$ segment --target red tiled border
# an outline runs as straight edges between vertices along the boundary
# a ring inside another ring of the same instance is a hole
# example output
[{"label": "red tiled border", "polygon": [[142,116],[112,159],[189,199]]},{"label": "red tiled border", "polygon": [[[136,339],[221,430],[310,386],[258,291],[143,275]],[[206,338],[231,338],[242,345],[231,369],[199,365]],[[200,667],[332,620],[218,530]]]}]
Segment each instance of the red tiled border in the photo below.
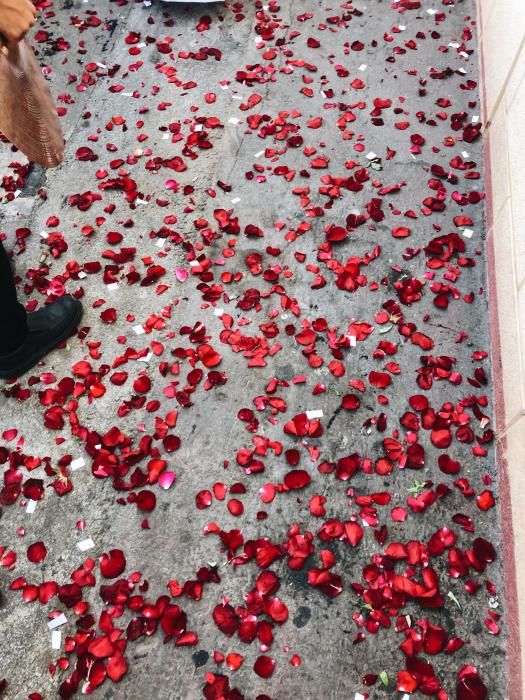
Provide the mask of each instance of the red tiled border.
[{"label": "red tiled border", "polygon": [[[523,674],[521,644],[521,637],[514,543],[514,526],[512,516],[511,491],[509,472],[509,465],[506,458],[507,439],[505,435],[496,445],[499,481],[499,513],[501,529],[506,534],[502,539],[502,550],[501,554],[504,574],[505,602],[505,615],[507,634],[507,677],[508,696],[510,700],[519,700],[523,698]],[[494,216],[492,194],[492,179],[490,129],[484,133],[484,160],[486,199],[486,229],[491,234],[487,236],[487,278],[489,290],[489,310],[493,387],[503,387],[502,376],[501,347],[502,340],[500,332],[495,265],[495,253],[493,232]],[[481,0],[476,0],[479,45],[480,97],[485,121],[487,117],[487,102],[485,78],[485,57],[482,49],[483,21]],[[497,434],[505,430],[505,400],[502,392],[494,392],[495,427]]]}]

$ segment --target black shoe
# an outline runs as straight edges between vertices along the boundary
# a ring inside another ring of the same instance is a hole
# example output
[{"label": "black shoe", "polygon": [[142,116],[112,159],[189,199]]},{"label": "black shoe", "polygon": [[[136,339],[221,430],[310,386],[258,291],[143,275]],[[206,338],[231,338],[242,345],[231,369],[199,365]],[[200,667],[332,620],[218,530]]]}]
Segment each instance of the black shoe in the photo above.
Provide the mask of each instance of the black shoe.
[{"label": "black shoe", "polygon": [[82,316],[82,304],[70,296],[63,296],[55,302],[27,315],[28,335],[23,344],[17,349],[7,355],[0,355],[0,379],[6,379],[15,378],[23,374],[33,367],[59,343],[65,340],[74,331]]}]

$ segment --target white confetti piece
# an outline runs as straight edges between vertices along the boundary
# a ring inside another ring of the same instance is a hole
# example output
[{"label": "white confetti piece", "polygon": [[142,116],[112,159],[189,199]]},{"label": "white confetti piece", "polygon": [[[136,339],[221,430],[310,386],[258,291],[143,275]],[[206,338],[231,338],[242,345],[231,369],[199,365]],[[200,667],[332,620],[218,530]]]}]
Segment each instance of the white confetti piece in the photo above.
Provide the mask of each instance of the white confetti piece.
[{"label": "white confetti piece", "polygon": [[223,315],[224,311],[224,309],[220,308],[215,308],[214,311],[214,315],[219,317]]},{"label": "white confetti piece", "polygon": [[356,693],[354,697],[354,700],[365,700],[365,696],[360,693]]},{"label": "white confetti piece", "polygon": [[73,471],[77,470],[85,466],[85,461],[83,457],[79,457],[72,461],[70,466]]},{"label": "white confetti piece", "polygon": [[222,85],[221,83],[220,88],[224,90],[228,90],[229,88],[229,86],[227,85]]},{"label": "white confetti piece", "polygon": [[52,649],[57,650],[61,649],[61,638],[62,636],[60,631],[58,630],[53,630],[51,636],[51,645]]},{"label": "white confetti piece", "polygon": [[137,44],[137,48],[144,48],[146,45],[145,41]]},{"label": "white confetti piece", "polygon": [[194,130],[195,132],[199,132],[203,131],[203,125],[201,124],[197,124],[196,126],[195,124]]},{"label": "white confetti piece", "polygon": [[238,100],[242,100],[244,98],[240,95],[234,95],[233,94],[232,99]]},{"label": "white confetti piece", "polygon": [[433,15],[437,14],[437,10],[430,8],[428,10],[427,8],[427,13],[431,15]]},{"label": "white confetti piece", "polygon": [[79,279],[83,279],[87,277],[87,275],[84,271],[80,271],[78,274]]},{"label": "white confetti piece", "polygon": [[310,410],[306,411],[306,415],[309,420],[311,419],[322,418],[323,416],[323,412],[320,408],[316,410]]},{"label": "white confetti piece", "polygon": [[366,158],[370,161],[374,160],[378,157],[375,153],[371,151],[366,156]]},{"label": "white confetti piece", "polygon": [[470,229],[464,229],[463,232],[463,236],[467,238],[472,238],[474,231]]},{"label": "white confetti piece", "polygon": [[95,547],[95,545],[94,541],[90,538],[77,542],[77,546],[80,551],[86,551]]},{"label": "white confetti piece", "polygon": [[263,150],[260,151],[255,154],[256,159],[257,158],[258,158],[262,156],[263,155],[265,151]]},{"label": "white confetti piece", "polygon": [[48,628],[49,630],[53,630],[57,628],[62,625],[67,623],[67,619],[65,615],[62,612],[62,614],[56,617],[50,621],[48,623]]},{"label": "white confetti piece", "polygon": [[449,598],[457,605],[458,609],[462,610],[461,609],[461,605],[452,591],[449,591],[447,595],[448,595],[448,599]]},{"label": "white confetti piece", "polygon": [[46,239],[48,237],[48,233],[45,231],[41,231],[39,235],[43,238]]},{"label": "white confetti piece", "polygon": [[399,27],[398,27],[400,31],[405,31],[406,29],[406,25],[399,25]]},{"label": "white confetti piece", "polygon": [[148,363],[149,363],[150,360],[153,354],[152,352],[149,352],[147,355],[138,359],[139,362]]},{"label": "white confetti piece", "polygon": [[145,332],[144,328],[140,325],[137,325],[133,327],[133,331],[138,335],[144,334]]},{"label": "white confetti piece", "polygon": [[367,68],[367,64],[362,64],[359,66],[359,70],[361,71],[365,71]]},{"label": "white confetti piece", "polygon": [[459,48],[460,44],[453,42],[452,42],[447,45],[450,47],[455,48]]},{"label": "white confetti piece", "polygon": [[161,248],[165,245],[166,239],[159,239],[155,242],[155,246],[159,248]]},{"label": "white confetti piece", "polygon": [[240,202],[241,200],[241,198],[237,197],[231,200],[232,205],[233,204],[236,204]]},{"label": "white confetti piece", "polygon": [[350,342],[350,346],[352,347],[356,347],[357,343],[357,339],[356,336],[349,335],[347,336]]},{"label": "white confetti piece", "polygon": [[469,152],[465,151],[464,150],[461,154],[464,159],[466,159],[470,157],[470,156]]},{"label": "white confetti piece", "polygon": [[30,499],[27,503],[26,509],[26,513],[29,514],[33,514],[35,510],[37,503],[37,501],[33,500]]},{"label": "white confetti piece", "polygon": [[476,124],[479,123],[480,118],[479,115],[473,115],[472,118],[472,124]]},{"label": "white confetti piece", "polygon": [[118,283],[114,282],[116,283],[111,283],[107,285],[107,289],[111,291],[117,290],[119,287]]},{"label": "white confetti piece", "polygon": [[231,118],[227,121],[231,124],[235,125],[239,125],[240,124],[240,120],[238,118],[234,117],[229,117]]},{"label": "white confetti piece", "polygon": [[462,51],[458,53],[460,54],[459,55],[465,58],[469,58],[469,57],[468,53],[467,53],[463,51]]},{"label": "white confetti piece", "polygon": [[198,261],[194,260],[193,260],[189,262],[189,265],[192,267],[197,267],[201,264]]}]

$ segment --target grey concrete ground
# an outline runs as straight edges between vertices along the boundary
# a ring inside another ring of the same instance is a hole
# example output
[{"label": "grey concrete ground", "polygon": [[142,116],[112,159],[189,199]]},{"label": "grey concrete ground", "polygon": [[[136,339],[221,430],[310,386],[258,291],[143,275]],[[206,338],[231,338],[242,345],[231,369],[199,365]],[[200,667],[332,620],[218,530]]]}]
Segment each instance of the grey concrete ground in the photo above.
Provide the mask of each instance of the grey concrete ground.
[{"label": "grey concrete ground", "polygon": [[[80,295],[86,309],[80,332],[31,373],[4,388],[0,409],[1,461],[11,487],[2,492],[0,551],[5,546],[2,576],[0,677],[6,698],[69,696],[64,681],[73,675],[79,694],[103,680],[94,697],[180,699],[238,697],[289,700],[431,697],[505,699],[502,564],[492,558],[488,541],[499,551],[497,508],[484,506],[498,490],[490,426],[490,352],[485,280],[483,183],[481,141],[474,138],[480,112],[474,3],[300,0],[202,5],[58,1],[42,4],[38,53],[59,103],[68,142],[64,164],[52,173],[33,169],[17,197],[3,207],[2,230],[14,251],[21,298],[39,302],[66,291]],[[265,546],[258,542],[259,560],[235,566],[211,523],[224,532],[239,529],[245,542],[267,537],[281,557],[268,567],[281,579],[278,594],[290,613],[283,625],[275,603],[253,608],[261,638],[248,643],[220,631],[211,614],[222,603],[242,608],[260,573]],[[130,619],[160,616],[169,581],[190,582],[201,567],[216,565],[221,581],[206,583],[200,600],[176,597],[199,641],[193,646],[175,646],[160,627],[120,648],[113,636],[98,661],[79,635],[84,624],[90,642],[107,634],[107,611],[125,640]],[[138,571],[148,584],[132,591],[156,607],[115,608],[100,598],[99,587],[110,583],[95,565],[95,584],[80,591],[89,608],[68,608],[64,591],[45,604],[30,600],[42,581],[64,585],[85,560],[116,549],[126,556],[125,578]],[[311,584],[323,549],[332,551],[343,591],[333,598]],[[292,525],[312,534],[312,553],[300,570],[288,566]],[[320,411],[323,433],[296,437],[282,428],[304,411]],[[296,449],[312,483],[298,490],[281,487],[294,484],[283,451]],[[357,453],[361,467],[345,481],[321,466]],[[55,610],[66,614],[58,649],[53,649],[47,616]],[[151,482],[160,458],[177,478],[168,490]],[[265,472],[238,464],[238,452],[256,446]],[[423,557],[395,559],[393,544],[422,543]],[[144,513],[128,498],[145,490],[156,495],[156,508]],[[28,514],[29,479],[42,479],[44,496]],[[466,250],[449,250],[429,241],[455,231]],[[264,679],[253,670],[261,653],[276,660],[272,677]],[[27,561],[27,546],[44,541],[48,554],[41,564]],[[72,489],[60,496],[52,486],[59,466]],[[210,507],[197,509],[195,496],[216,486]],[[39,234],[61,232],[68,250],[52,254],[57,244]],[[243,664],[234,671],[214,653],[242,655]],[[414,409],[413,395],[425,395],[436,414]],[[359,410],[340,409],[344,395],[360,396]],[[112,677],[123,651],[128,671],[118,683]],[[335,522],[348,524],[326,541],[317,536]],[[260,489],[269,483],[279,488],[272,502],[264,503]],[[425,366],[435,376],[431,388],[417,386]],[[326,245],[328,227],[337,225],[342,241]],[[356,290],[336,286],[348,259],[347,277]],[[410,458],[414,441],[426,456],[417,466]],[[58,658],[69,659],[69,668],[48,672]],[[210,370],[221,374],[220,383],[204,386]],[[263,295],[256,304],[246,302],[246,289]],[[30,228],[23,251],[15,231]],[[180,449],[163,440],[166,433],[180,437]],[[393,380],[382,389],[370,371]],[[75,378],[75,390],[62,395],[67,377]],[[89,538],[95,545],[83,553],[76,544]],[[274,642],[264,635],[274,614]],[[238,692],[220,690],[223,675]],[[202,381],[187,375],[194,368],[204,370]],[[441,645],[428,623],[444,630]],[[178,411],[176,427],[161,423]],[[88,208],[85,192],[101,195]],[[442,454],[461,464],[449,470]],[[73,470],[64,455],[85,465]],[[222,357],[215,367],[208,345]],[[121,431],[127,445],[110,440]]]}]

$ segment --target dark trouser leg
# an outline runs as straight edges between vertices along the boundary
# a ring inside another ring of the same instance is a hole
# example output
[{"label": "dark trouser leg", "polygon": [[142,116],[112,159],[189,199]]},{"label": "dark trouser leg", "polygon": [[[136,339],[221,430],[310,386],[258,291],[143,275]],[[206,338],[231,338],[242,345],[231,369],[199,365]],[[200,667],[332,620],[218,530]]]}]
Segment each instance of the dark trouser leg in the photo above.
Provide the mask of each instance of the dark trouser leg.
[{"label": "dark trouser leg", "polygon": [[21,345],[24,341],[27,335],[27,329],[26,312],[23,306],[18,302],[9,258],[1,242],[0,243],[0,356],[9,354]]}]

